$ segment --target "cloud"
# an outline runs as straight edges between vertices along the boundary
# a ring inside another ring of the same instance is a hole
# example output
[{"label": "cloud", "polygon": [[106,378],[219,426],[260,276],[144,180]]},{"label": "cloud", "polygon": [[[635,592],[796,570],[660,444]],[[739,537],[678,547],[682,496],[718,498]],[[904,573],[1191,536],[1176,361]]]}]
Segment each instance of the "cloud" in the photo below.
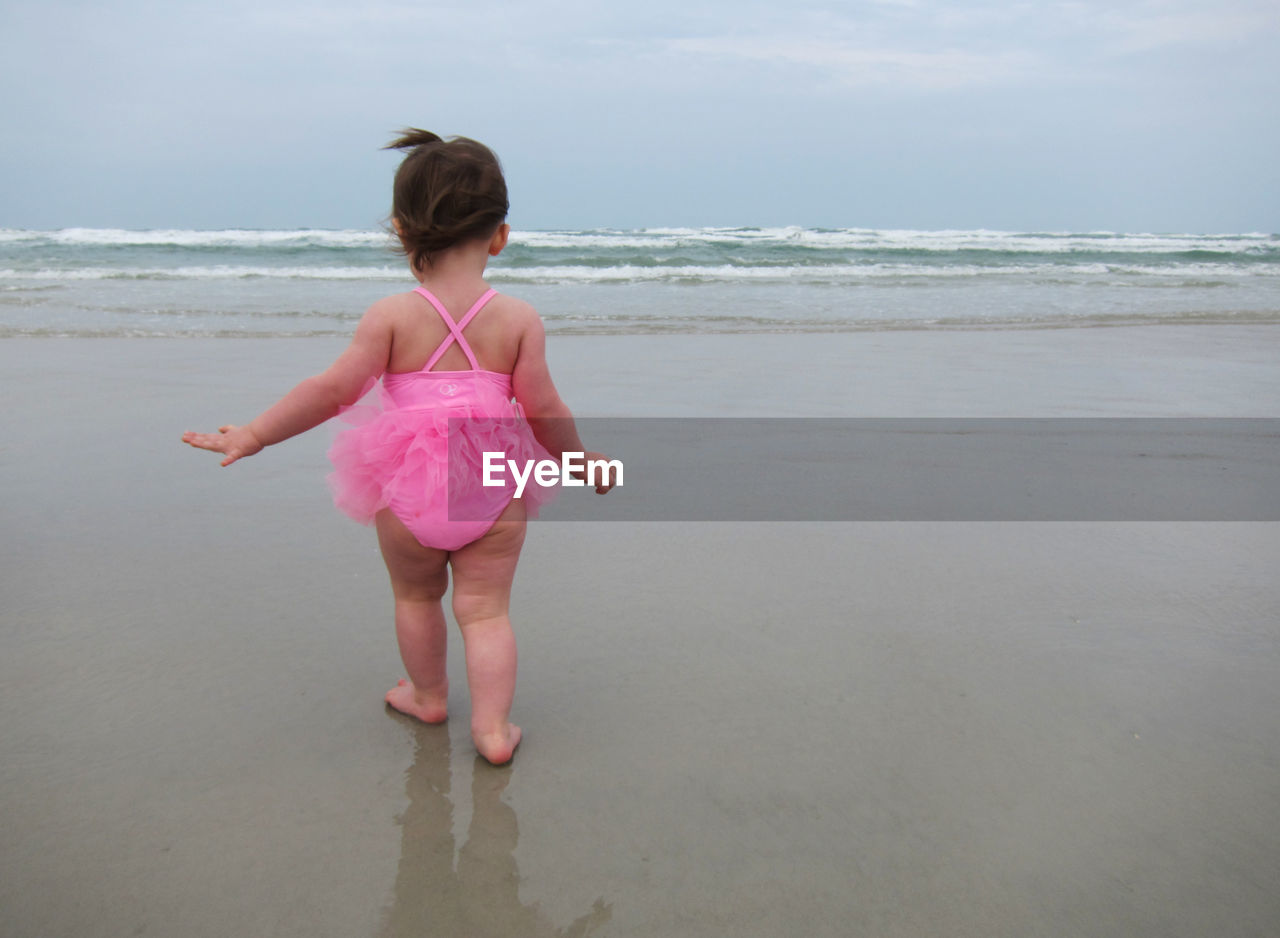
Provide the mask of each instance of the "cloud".
[{"label": "cloud", "polygon": [[1145,4],[1137,10],[1106,8],[1094,13],[1100,37],[1107,47],[1119,54],[1140,53],[1175,45],[1204,45],[1237,42],[1268,32],[1276,33],[1280,20],[1274,9],[1261,9],[1255,6],[1235,7],[1217,6],[1211,9],[1192,8],[1171,10],[1163,6],[1157,9]]},{"label": "cloud", "polygon": [[667,50],[679,55],[705,56],[797,67],[816,70],[841,83],[854,86],[885,85],[935,90],[965,87],[1009,81],[1035,68],[1036,56],[1019,51],[988,54],[950,49],[939,51],[919,51],[883,48],[865,48],[850,42],[826,39],[750,37],[673,38],[665,43]]},{"label": "cloud", "polygon": [[1217,56],[1280,33],[1280,16],[1271,5],[1244,0],[1224,0],[1210,9],[1179,0],[1071,0],[1055,3],[970,2],[962,5],[921,0],[878,0],[854,7],[805,2],[784,16],[774,13],[757,17],[745,31],[741,21],[725,21],[724,27],[660,39],[661,49],[671,56],[708,63],[769,66],[847,87],[886,87],[941,91],[1035,84],[1092,83],[1107,73],[1137,65],[1150,52],[1178,47],[1185,52],[1197,47]]}]

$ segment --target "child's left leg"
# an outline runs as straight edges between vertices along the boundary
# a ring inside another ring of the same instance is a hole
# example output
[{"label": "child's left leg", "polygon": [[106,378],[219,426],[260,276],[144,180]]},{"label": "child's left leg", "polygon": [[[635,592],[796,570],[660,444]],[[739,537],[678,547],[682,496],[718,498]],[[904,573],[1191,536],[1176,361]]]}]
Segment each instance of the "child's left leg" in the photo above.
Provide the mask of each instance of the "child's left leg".
[{"label": "child's left leg", "polygon": [[410,680],[401,681],[387,693],[386,700],[394,709],[429,723],[442,723],[447,717],[448,683],[446,669],[447,629],[441,601],[448,586],[448,552],[423,546],[388,508],[375,516],[379,542],[390,577],[395,600],[395,624],[399,650]]},{"label": "child's left leg", "polygon": [[517,659],[515,638],[509,617],[509,602],[513,578],[525,535],[525,509],[522,502],[514,499],[486,535],[454,552],[450,559],[454,577],[453,610],[465,643],[467,674],[472,706],[471,734],[480,754],[495,765],[508,762],[521,739],[521,729],[508,720],[516,682]]}]

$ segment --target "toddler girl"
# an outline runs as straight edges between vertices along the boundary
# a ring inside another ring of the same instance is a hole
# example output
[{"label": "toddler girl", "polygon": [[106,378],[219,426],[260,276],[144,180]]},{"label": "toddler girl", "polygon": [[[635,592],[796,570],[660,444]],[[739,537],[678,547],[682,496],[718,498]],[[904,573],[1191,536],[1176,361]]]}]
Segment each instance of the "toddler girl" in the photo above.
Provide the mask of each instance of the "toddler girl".
[{"label": "toddler girl", "polygon": [[[396,635],[408,677],[386,694],[392,708],[432,724],[446,720],[446,627],[441,601],[453,573],[452,608],[464,641],[473,739],[480,754],[496,765],[509,761],[522,733],[508,718],[516,680],[516,645],[508,614],[510,591],[527,520],[552,490],[529,484],[518,499],[510,473],[500,474],[503,486],[482,483],[483,453],[499,453],[518,464],[584,452],[571,413],[557,394],[546,364],[544,327],[533,307],[495,292],[482,280],[487,260],[503,251],[509,237],[507,191],[500,165],[488,147],[467,138],[445,139],[413,128],[388,147],[408,151],[395,176],[392,223],[419,287],[376,302],[362,317],[350,345],[324,373],[307,379],[249,424],[220,426],[218,434],[184,433],[187,444],[224,454],[223,467],[322,423],[357,401],[381,376],[381,408],[354,408],[357,425],[339,435],[329,454],[336,468],[330,480],[338,508],[360,521],[374,523],[394,594]],[[600,478],[596,492],[608,492],[614,481],[612,474]]]}]

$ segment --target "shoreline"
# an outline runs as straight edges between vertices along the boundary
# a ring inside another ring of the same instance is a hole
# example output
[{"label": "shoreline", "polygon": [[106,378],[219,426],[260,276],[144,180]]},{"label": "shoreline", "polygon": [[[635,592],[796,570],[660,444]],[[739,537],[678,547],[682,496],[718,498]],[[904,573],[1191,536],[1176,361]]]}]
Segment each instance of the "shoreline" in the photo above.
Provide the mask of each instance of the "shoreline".
[{"label": "shoreline", "polygon": [[[1048,330],[909,331],[873,333],[580,336],[549,336],[547,358],[561,393],[577,417],[664,417],[1280,417],[1280,330],[1269,326],[1212,325]],[[0,364],[12,374],[15,390],[24,386],[18,377],[36,381],[46,359],[114,383],[120,369],[142,383],[153,368],[158,375],[190,367],[189,381],[207,382],[210,395],[226,393],[224,410],[199,404],[185,420],[248,420],[304,377],[322,370],[347,346],[347,337],[285,338],[165,338],[156,341],[119,338],[70,339],[29,337],[0,343]],[[210,382],[202,373],[205,360],[235,379]]]},{"label": "shoreline", "polygon": [[[674,328],[668,325],[646,328],[634,325],[629,328],[559,326],[554,318],[544,318],[548,339],[593,337],[622,339],[636,337],[729,337],[736,336],[775,337],[817,335],[868,335],[906,333],[1009,333],[1106,329],[1143,329],[1187,327],[1260,328],[1280,326],[1280,312],[1234,316],[1193,316],[1174,314],[1164,317],[1117,316],[1097,319],[1027,320],[980,320],[826,323],[790,326],[779,325],[754,328],[719,329],[700,327]],[[0,329],[0,340],[49,339],[116,339],[139,340],[177,339],[186,340],[213,339],[349,339],[356,321],[353,317],[350,331],[254,333],[239,330],[181,333],[98,331],[80,330],[69,332]]]}]

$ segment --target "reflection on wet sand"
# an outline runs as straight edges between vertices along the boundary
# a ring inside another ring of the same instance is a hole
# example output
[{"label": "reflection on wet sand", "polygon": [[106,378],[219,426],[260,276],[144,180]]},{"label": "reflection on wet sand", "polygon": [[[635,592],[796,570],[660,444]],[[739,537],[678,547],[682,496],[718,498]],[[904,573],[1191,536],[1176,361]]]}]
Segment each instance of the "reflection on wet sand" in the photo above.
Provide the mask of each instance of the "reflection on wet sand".
[{"label": "reflection on wet sand", "polygon": [[589,911],[561,930],[549,921],[536,902],[522,905],[519,896],[520,874],[513,854],[519,838],[516,812],[500,798],[513,773],[510,766],[494,768],[477,756],[472,774],[472,812],[466,843],[454,851],[451,750],[448,727],[405,724],[415,735],[415,759],[407,774],[408,807],[399,819],[402,829],[401,857],[395,882],[393,902],[382,931],[383,938],[436,935],[464,935],[475,938],[520,936],[524,938],[586,938],[611,920],[612,906],[599,897]]}]

